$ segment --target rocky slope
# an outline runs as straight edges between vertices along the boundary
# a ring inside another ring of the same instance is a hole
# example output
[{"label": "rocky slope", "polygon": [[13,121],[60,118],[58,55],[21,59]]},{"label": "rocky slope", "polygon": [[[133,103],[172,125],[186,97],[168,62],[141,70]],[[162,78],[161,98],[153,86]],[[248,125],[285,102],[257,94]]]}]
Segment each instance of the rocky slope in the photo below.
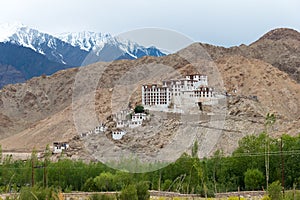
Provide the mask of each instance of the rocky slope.
[{"label": "rocky slope", "polygon": [[63,69],[70,68],[70,66],[55,62],[50,60],[45,56],[41,54],[36,52],[30,48],[24,47],[9,43],[0,43],[0,88],[10,83],[20,83],[33,77],[40,76],[43,74],[48,75],[53,74],[53,73]]},{"label": "rocky slope", "polygon": [[[238,56],[227,56],[217,60],[216,64],[223,78],[226,90],[230,92],[236,89],[237,93],[227,98],[227,114],[224,127],[218,143],[215,148],[219,148],[229,154],[237,145],[238,139],[248,134],[258,134],[264,130],[264,118],[267,112],[274,112],[278,118],[274,129],[271,134],[276,135],[287,133],[294,135],[300,132],[300,114],[299,110],[300,86],[285,73],[265,62]],[[71,99],[75,74],[78,69],[72,69],[59,72],[52,76],[44,78],[40,77],[31,80],[24,84],[10,85],[1,90],[1,133],[2,139],[0,143],[5,150],[19,150],[28,151],[35,147],[42,150],[46,145],[55,141],[69,141],[73,150],[72,157],[87,156],[84,143],[77,137],[80,133],[76,128],[73,120],[74,110],[72,110]],[[169,64],[180,71],[188,70],[190,65],[184,60],[173,55],[162,58],[147,57],[134,61],[115,61],[106,69],[104,78],[100,80],[96,96],[96,111],[99,118],[103,121],[112,113],[111,102],[113,95],[113,89],[118,79],[128,71],[143,64],[151,65]],[[178,122],[167,121],[163,134],[148,142],[140,138],[130,141],[131,147],[140,148],[147,147],[151,149],[148,145],[158,148],[166,142],[174,130],[174,124]],[[104,63],[98,63],[86,67],[92,69],[104,67]],[[138,104],[140,100],[140,93],[132,99]],[[214,129],[204,123],[199,127]],[[91,131],[95,127],[89,127]],[[154,77],[152,82],[157,81]],[[151,131],[150,125],[147,129]]]},{"label": "rocky slope", "polygon": [[262,60],[273,65],[274,66],[290,75],[293,79],[300,83],[300,33],[296,30],[284,28],[280,28],[271,31],[262,36],[262,37],[248,46],[246,45],[242,45],[234,47],[229,48],[219,47],[207,44],[201,44],[208,52],[213,59],[216,59],[228,55],[238,55],[243,56],[249,58],[253,58],[257,59]]},{"label": "rocky slope", "polygon": [[[0,132],[1,138],[17,133],[27,128],[32,124],[54,114],[70,105],[72,97],[72,87],[75,73],[79,69],[70,69],[66,71],[61,71],[51,76],[44,76],[28,80],[26,83],[22,84],[6,85],[0,92],[0,100],[1,114],[14,125],[1,126]],[[5,124],[2,120],[1,122]]]}]

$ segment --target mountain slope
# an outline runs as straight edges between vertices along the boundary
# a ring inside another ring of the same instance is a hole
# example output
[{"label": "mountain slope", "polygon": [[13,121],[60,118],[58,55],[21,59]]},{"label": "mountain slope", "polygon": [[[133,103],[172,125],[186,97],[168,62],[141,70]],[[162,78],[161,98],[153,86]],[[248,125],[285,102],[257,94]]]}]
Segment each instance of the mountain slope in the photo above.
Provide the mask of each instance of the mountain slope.
[{"label": "mountain slope", "polygon": [[207,44],[201,44],[207,51],[213,59],[217,59],[227,55],[238,55],[243,56],[249,58],[253,58],[257,59],[262,60],[271,64],[281,70],[287,73],[295,80],[300,84],[300,33],[296,30],[284,28],[278,28],[280,29],[275,29],[265,34],[259,39],[248,46],[246,45],[242,45],[234,47],[227,48],[214,46]]},{"label": "mountain slope", "polygon": [[[284,133],[297,134],[300,130],[300,123],[299,125],[300,114],[297,110],[300,106],[300,86],[285,73],[277,69],[266,62],[240,56],[225,56],[215,61],[223,78],[226,90],[230,93],[234,89],[238,88],[236,95],[227,98],[227,102],[228,116],[227,114],[223,133],[219,142],[215,148],[220,148],[226,153],[232,152],[237,145],[238,139],[248,134],[257,134],[264,130],[264,119],[267,112],[273,112],[277,115],[276,129],[270,134],[275,135]],[[4,149],[9,150],[14,149],[31,150],[34,146],[39,149],[43,149],[47,143],[51,144],[54,140],[69,141],[72,146],[83,150],[85,145],[76,139],[77,133],[72,119],[73,113],[71,107],[71,97],[73,84],[76,73],[76,69],[69,69],[58,73],[45,79],[41,77],[33,79],[25,84],[6,87],[1,91],[0,96],[2,101],[1,110],[4,120],[14,122],[22,118],[24,125],[18,124],[13,125],[8,129],[3,127],[4,130],[9,130],[12,135],[1,140],[0,143]],[[147,65],[152,66],[161,64],[170,66],[179,71],[188,71],[191,65],[175,54],[161,58],[145,57],[139,59],[130,61],[122,60],[113,62],[105,72],[106,76],[101,79],[96,97],[96,110],[99,116],[108,116],[111,112],[111,97],[114,86],[123,75],[136,67],[143,65]],[[92,69],[105,67],[105,63],[97,63],[86,67]],[[142,139],[139,144],[142,148],[145,144],[149,149],[149,143],[144,143]],[[46,91],[47,98],[52,100],[42,100],[45,98],[40,91]],[[31,91],[36,98],[29,98],[33,95],[25,94],[27,90]],[[21,106],[17,114],[12,108]],[[256,95],[259,101],[247,97]],[[166,138],[157,138],[158,144]],[[138,94],[135,99],[140,102],[140,94]],[[285,86],[285,90],[280,89],[283,84]],[[46,102],[45,106],[41,106],[41,102]],[[170,127],[170,135],[173,129]],[[20,131],[12,131],[17,128]],[[153,148],[157,148],[154,144]],[[53,100],[59,100],[59,102]]]},{"label": "mountain slope", "polygon": [[[46,118],[62,110],[71,104],[72,90],[75,75],[78,69],[68,69],[67,71],[63,70],[60,71],[51,76],[33,78],[22,84],[8,85],[3,87],[0,91],[0,120],[6,120],[1,122],[0,135],[1,138],[17,133]],[[6,121],[12,123],[7,125]]]},{"label": "mountain slope", "polygon": [[36,76],[41,76],[42,74],[49,75],[54,73],[62,69],[70,68],[70,66],[48,60],[45,56],[36,52],[29,48],[20,46],[14,44],[8,43],[0,43],[0,74],[1,72],[0,81],[0,88],[7,84],[24,82],[24,81]]},{"label": "mountain slope", "polygon": [[[0,25],[0,32],[1,38],[0,42],[7,42],[15,44],[21,46],[30,48],[38,53],[46,56],[50,60],[56,62],[73,66],[80,66],[83,60],[86,56],[87,52],[80,49],[80,48],[72,46],[71,44],[64,42],[57,38],[53,36],[28,27],[22,24],[12,24],[8,25],[2,26],[2,31]],[[8,33],[3,34],[4,31]],[[11,31],[5,31],[10,29]]]}]

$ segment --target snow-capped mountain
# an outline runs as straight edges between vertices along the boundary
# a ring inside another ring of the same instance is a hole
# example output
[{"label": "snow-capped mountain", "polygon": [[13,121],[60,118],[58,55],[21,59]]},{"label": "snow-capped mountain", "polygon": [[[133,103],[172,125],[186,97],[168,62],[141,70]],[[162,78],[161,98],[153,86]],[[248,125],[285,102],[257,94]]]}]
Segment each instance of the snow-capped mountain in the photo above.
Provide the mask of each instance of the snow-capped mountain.
[{"label": "snow-capped mountain", "polygon": [[[146,55],[153,56],[161,56],[166,55],[154,47],[147,48],[130,41],[114,37],[109,34],[105,34],[85,31],[76,33],[65,33],[54,36],[29,27],[20,23],[13,23],[11,24],[7,23],[0,25],[0,42],[9,42],[21,46],[30,48],[35,51],[46,56],[49,60],[73,66],[81,66],[88,54],[96,52],[97,59],[93,60],[93,62],[100,61],[110,61],[118,59],[135,59]],[[91,62],[85,62],[85,64],[90,64]]]},{"label": "snow-capped mountain", "polygon": [[0,42],[9,42],[21,46],[30,48],[35,51],[46,56],[50,60],[56,62],[73,66],[80,66],[80,65],[87,54],[87,52],[80,49],[80,48],[72,46],[71,44],[62,41],[58,38],[46,33],[43,33],[35,29],[29,28],[29,27],[19,23],[15,23],[9,24],[0,25]]},{"label": "snow-capped mountain", "polygon": [[[156,48],[152,47],[147,48],[133,42],[114,37],[109,34],[96,33],[92,32],[66,33],[54,36],[29,27],[20,23],[8,23],[4,24],[0,24],[0,50],[1,54],[0,63],[0,87],[7,84],[29,79],[34,76],[45,74],[49,75],[59,70],[71,67],[80,66],[102,61],[111,61],[121,59],[136,59],[146,55],[151,56],[162,56],[166,55]],[[15,79],[12,74],[18,75],[20,79]],[[9,68],[11,72],[7,71]]]},{"label": "snow-capped mountain", "polygon": [[[28,27],[20,23],[14,23],[12,24],[6,23],[1,25],[0,26],[0,42],[9,42],[22,46],[30,48],[39,53],[44,54],[45,54],[41,48],[36,48],[36,44],[38,43],[42,43],[46,41],[46,37],[50,36],[46,34],[42,34],[36,30],[28,28]],[[37,37],[38,39],[40,41],[37,41]],[[52,45],[51,43],[48,45]]]},{"label": "snow-capped mountain", "polygon": [[136,59],[146,55],[151,56],[164,56],[165,54],[161,52],[161,51],[154,47],[147,48],[129,40],[121,39],[123,38],[114,37],[110,34],[106,34],[91,32],[83,31],[85,32],[70,33],[66,33],[57,35],[61,40],[70,44],[75,47],[79,47],[81,49],[87,51],[94,56],[88,55],[90,57],[94,57],[96,60],[85,60],[84,64],[89,64],[98,61],[109,61],[121,59]]}]

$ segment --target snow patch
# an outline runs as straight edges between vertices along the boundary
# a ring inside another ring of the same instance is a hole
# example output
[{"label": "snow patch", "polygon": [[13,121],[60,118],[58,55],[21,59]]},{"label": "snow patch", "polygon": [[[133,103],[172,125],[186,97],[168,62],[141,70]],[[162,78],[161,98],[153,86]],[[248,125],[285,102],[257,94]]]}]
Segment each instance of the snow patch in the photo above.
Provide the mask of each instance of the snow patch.
[{"label": "snow patch", "polygon": [[25,27],[27,27],[23,24],[18,22],[15,22],[11,23],[6,23],[0,24],[0,42],[6,42],[10,40],[9,37],[10,37],[20,29],[20,28]]},{"label": "snow patch", "polygon": [[88,51],[92,50],[94,46],[100,47],[103,46],[103,42],[109,38],[113,37],[109,34],[106,34],[98,33],[87,31],[83,31],[81,32],[74,32],[64,33],[56,35],[58,38],[65,42],[70,44],[75,47],[80,47],[80,49],[87,51]]}]

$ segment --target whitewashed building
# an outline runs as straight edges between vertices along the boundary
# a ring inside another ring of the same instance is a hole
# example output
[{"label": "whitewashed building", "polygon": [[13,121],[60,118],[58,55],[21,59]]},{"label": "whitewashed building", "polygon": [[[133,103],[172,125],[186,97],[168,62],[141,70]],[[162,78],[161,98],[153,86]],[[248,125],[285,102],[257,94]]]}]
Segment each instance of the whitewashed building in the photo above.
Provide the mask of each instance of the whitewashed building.
[{"label": "whitewashed building", "polygon": [[100,124],[100,125],[95,127],[94,132],[96,134],[102,133],[106,131],[107,128],[102,124]]},{"label": "whitewashed building", "polygon": [[166,84],[168,83],[164,82],[165,85],[160,85],[154,84],[143,85],[142,88],[142,104],[146,106],[150,106],[154,105],[158,106],[165,107],[169,105],[171,101],[171,95],[170,88],[166,86]]},{"label": "whitewashed building", "polygon": [[134,113],[133,110],[123,110],[113,115],[113,119],[116,123],[116,127],[119,128],[129,127],[130,128],[135,128],[142,125],[143,121],[147,119],[147,114],[143,113]]},{"label": "whitewashed building", "polygon": [[126,133],[126,132],[122,130],[118,130],[116,131],[112,131],[112,137],[114,140],[118,140],[122,139],[122,138]]},{"label": "whitewashed building", "polygon": [[132,114],[132,115],[130,123],[129,121],[129,126],[130,128],[134,128],[142,125],[143,121],[147,119],[147,115],[144,113],[136,113]]},{"label": "whitewashed building", "polygon": [[196,74],[191,75],[187,75],[184,79],[168,80],[162,81],[162,85],[154,84],[142,85],[142,103],[146,109],[153,109],[157,108],[163,110],[167,109],[172,107],[174,109],[179,108],[183,105],[199,106],[201,110],[202,104],[207,104],[212,103],[212,100],[215,96],[213,88],[208,87],[208,78],[206,75]]},{"label": "whitewashed building", "polygon": [[69,144],[65,142],[54,142],[53,145],[53,151],[51,151],[55,154],[62,153],[63,151],[68,149],[69,148]]},{"label": "whitewashed building", "polygon": [[131,116],[130,116],[133,111],[128,109],[123,109],[125,110],[122,110],[114,114],[113,115],[113,119],[116,123],[116,127],[119,128],[127,127],[128,125],[128,121],[131,120]]}]

